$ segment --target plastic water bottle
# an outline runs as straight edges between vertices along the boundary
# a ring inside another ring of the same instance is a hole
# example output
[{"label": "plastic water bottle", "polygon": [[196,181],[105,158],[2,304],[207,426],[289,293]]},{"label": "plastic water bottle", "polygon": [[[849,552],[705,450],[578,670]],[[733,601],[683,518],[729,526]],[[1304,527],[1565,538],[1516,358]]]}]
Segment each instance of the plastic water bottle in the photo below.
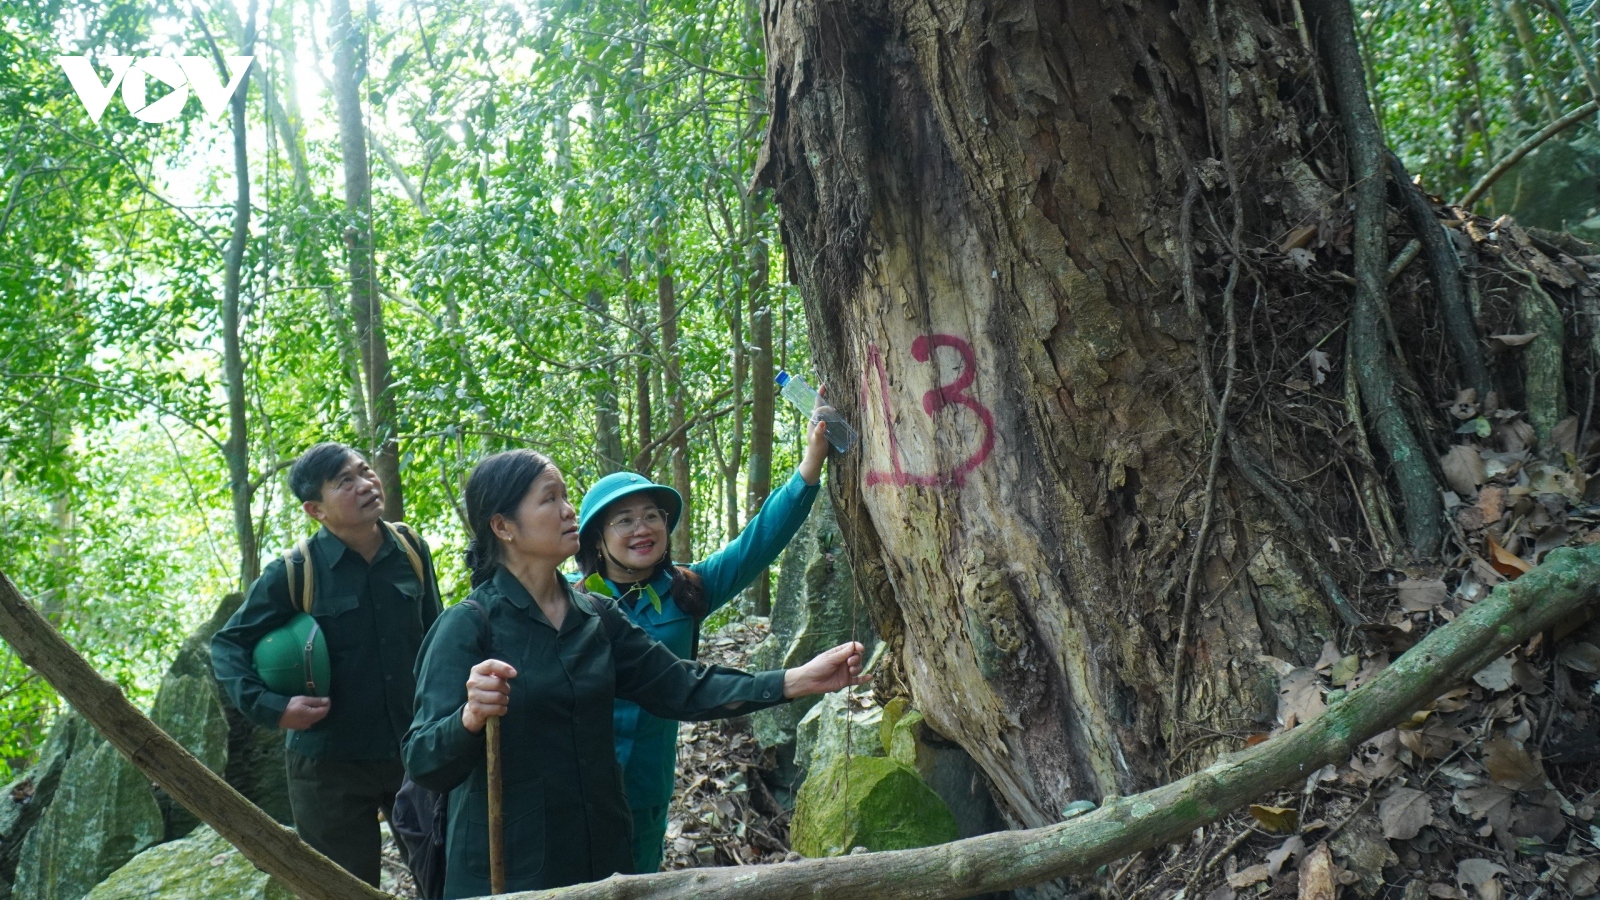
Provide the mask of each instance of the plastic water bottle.
[{"label": "plastic water bottle", "polygon": [[841,453],[848,451],[857,440],[857,433],[834,408],[821,402],[820,394],[811,388],[802,376],[793,376],[781,370],[775,379],[782,396],[802,413],[808,416],[808,422],[823,421],[827,423],[826,435],[831,445]]}]

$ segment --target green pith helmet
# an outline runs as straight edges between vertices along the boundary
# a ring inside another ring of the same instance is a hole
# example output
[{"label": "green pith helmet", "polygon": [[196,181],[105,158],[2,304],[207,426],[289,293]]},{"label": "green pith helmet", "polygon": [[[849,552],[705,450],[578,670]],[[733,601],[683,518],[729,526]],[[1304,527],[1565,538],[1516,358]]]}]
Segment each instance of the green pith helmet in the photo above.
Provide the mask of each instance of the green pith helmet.
[{"label": "green pith helmet", "polygon": [[269,689],[276,693],[286,695],[327,696],[331,678],[329,656],[324,635],[313,617],[305,613],[298,613],[285,625],[267,634],[254,646],[253,661],[256,670]]},{"label": "green pith helmet", "polygon": [[633,472],[618,472],[606,476],[595,483],[581,500],[579,518],[579,530],[581,534],[588,530],[589,524],[611,503],[624,497],[642,492],[650,492],[655,496],[657,504],[667,513],[669,534],[674,530],[682,511],[682,498],[676,490],[670,487],[654,483],[643,476]]}]

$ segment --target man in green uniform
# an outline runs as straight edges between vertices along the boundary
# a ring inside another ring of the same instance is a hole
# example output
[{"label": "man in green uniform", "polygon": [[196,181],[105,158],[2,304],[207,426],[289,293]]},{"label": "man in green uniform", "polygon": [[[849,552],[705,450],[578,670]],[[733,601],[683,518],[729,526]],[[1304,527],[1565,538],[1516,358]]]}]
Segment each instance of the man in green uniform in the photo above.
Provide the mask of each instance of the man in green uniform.
[{"label": "man in green uniform", "polygon": [[423,575],[420,579],[395,533],[383,524],[384,496],[381,481],[361,455],[343,444],[324,443],[307,450],[290,469],[290,485],[307,515],[322,525],[307,547],[314,588],[311,613],[326,640],[332,675],[327,697],[289,696],[271,691],[252,666],[252,652],[257,642],[301,612],[291,599],[288,568],[282,558],[269,563],[230,622],[212,638],[213,669],[235,706],[257,725],[287,729],[288,799],[301,838],[358,877],[377,886],[380,869],[379,810],[389,811],[404,774],[400,758],[400,742],[411,721],[415,686],[413,668],[424,636],[442,609],[428,547],[418,539]]}]

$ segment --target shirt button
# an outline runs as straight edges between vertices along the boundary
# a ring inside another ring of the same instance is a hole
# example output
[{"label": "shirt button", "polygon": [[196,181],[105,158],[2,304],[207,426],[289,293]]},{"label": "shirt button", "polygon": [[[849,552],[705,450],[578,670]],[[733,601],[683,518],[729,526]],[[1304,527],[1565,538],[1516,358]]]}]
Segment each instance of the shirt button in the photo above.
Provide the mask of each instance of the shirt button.
[{"label": "shirt button", "polygon": [[392,682],[394,676],[390,675],[385,675],[385,680],[388,681]]},{"label": "shirt button", "polygon": [[762,699],[770,699],[771,695],[770,691],[764,691],[762,695]]}]

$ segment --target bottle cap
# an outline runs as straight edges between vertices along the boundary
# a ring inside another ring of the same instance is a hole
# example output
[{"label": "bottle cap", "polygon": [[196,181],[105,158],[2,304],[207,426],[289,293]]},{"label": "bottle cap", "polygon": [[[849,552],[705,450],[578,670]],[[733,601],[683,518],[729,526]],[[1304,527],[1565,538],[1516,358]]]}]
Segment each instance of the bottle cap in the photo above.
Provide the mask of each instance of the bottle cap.
[{"label": "bottle cap", "polygon": [[775,377],[775,381],[780,388],[785,387],[792,377],[785,371],[780,370]]}]

